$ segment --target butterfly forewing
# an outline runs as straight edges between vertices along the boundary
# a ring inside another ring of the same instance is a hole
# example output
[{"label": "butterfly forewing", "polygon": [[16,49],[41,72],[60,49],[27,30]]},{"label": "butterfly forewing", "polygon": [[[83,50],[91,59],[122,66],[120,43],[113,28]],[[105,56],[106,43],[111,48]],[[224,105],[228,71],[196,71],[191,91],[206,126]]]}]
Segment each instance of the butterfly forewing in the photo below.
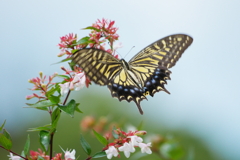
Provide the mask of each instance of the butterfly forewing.
[{"label": "butterfly forewing", "polygon": [[109,80],[110,79],[115,76],[115,74],[122,70],[122,64],[118,59],[114,57],[110,54],[102,50],[96,49],[81,49],[74,53],[72,57],[72,61],[76,64],[81,68],[82,68],[85,73],[91,80],[97,84],[102,85],[107,85]]},{"label": "butterfly forewing", "polygon": [[193,40],[190,36],[181,34],[176,34],[178,35],[174,35],[168,36],[157,41],[151,44],[145,48],[143,49],[137,54],[129,61],[129,65],[135,66],[135,67],[139,66],[143,66],[145,67],[151,65],[158,65],[164,67],[170,68],[174,66],[183,53],[192,42]]}]

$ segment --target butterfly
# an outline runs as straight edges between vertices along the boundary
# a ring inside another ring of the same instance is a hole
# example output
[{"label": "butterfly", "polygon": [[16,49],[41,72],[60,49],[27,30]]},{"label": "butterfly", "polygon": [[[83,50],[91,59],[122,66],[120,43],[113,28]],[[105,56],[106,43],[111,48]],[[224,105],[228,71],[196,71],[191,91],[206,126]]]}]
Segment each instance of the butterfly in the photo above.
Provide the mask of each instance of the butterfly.
[{"label": "butterfly", "polygon": [[141,107],[140,103],[143,99],[147,99],[146,97],[147,95],[154,96],[155,92],[164,91],[169,94],[170,94],[168,90],[163,85],[167,83],[166,80],[170,80],[170,76],[171,72],[169,68],[173,67],[182,55],[185,50],[190,46],[193,40],[190,36],[182,34],[174,34],[176,35],[171,35],[158,40],[143,49],[127,62],[123,59],[118,59],[109,53],[103,50],[91,48],[87,48],[78,50],[72,55],[72,62],[77,65],[83,70],[90,80],[97,84],[102,86],[107,85],[111,93],[112,97],[118,98],[119,101],[125,100],[129,102],[134,100],[139,110],[140,114],[143,114],[143,111]]}]

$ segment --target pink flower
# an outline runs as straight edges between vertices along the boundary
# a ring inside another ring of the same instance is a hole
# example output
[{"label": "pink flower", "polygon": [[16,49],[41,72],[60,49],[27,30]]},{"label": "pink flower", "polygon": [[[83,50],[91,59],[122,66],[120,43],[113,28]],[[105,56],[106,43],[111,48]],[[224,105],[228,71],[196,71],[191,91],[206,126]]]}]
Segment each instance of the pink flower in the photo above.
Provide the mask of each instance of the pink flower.
[{"label": "pink flower", "polygon": [[30,90],[35,90],[40,91],[40,94],[36,94],[34,93],[31,95],[26,96],[27,101],[28,100],[35,97],[36,98],[40,99],[38,100],[45,99],[47,98],[45,94],[47,93],[48,89],[52,87],[55,83],[52,83],[52,81],[57,75],[57,73],[55,73],[51,76],[48,77],[48,80],[46,76],[43,76],[43,74],[41,71],[39,74],[39,77],[33,78],[29,80],[29,83],[32,83],[34,85],[32,89]]},{"label": "pink flower", "polygon": [[60,37],[61,41],[58,45],[60,48],[60,49],[65,48],[71,48],[71,46],[74,40],[75,41],[77,39],[77,35],[75,34],[74,36],[73,33],[69,33],[69,35],[67,35]]}]

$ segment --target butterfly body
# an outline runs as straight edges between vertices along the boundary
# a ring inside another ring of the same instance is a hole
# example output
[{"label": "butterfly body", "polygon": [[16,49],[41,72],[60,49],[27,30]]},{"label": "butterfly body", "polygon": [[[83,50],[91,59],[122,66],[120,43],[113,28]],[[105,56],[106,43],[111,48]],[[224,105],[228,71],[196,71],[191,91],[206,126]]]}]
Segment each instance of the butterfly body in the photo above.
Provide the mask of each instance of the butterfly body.
[{"label": "butterfly body", "polygon": [[119,101],[125,100],[129,102],[133,100],[136,104],[141,114],[143,114],[140,104],[141,100],[146,99],[147,94],[153,96],[156,92],[163,91],[168,92],[163,85],[167,83],[166,80],[170,80],[171,71],[167,69],[173,67],[185,50],[193,41],[191,37],[186,35],[180,34],[175,34],[177,35],[172,35],[159,40],[151,44],[142,50],[138,53],[128,62],[123,59],[119,60],[107,52],[102,50],[96,49],[81,49],[75,52],[72,57],[72,61],[80,67],[91,80],[97,84],[102,85],[107,85],[111,93],[112,97],[115,97],[119,99]]}]

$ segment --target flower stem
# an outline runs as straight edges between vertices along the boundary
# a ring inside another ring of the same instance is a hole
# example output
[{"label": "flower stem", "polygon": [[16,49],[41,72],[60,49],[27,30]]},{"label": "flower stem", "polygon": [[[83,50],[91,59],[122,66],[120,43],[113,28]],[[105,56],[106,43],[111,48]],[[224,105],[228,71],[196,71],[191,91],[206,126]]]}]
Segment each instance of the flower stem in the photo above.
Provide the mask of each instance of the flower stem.
[{"label": "flower stem", "polygon": [[[50,151],[49,156],[50,154],[50,160],[52,159],[53,149],[53,140],[55,132],[55,131],[51,133],[50,138],[49,147],[50,145]],[[63,105],[65,105],[69,96],[71,91],[69,90],[65,99],[63,103]],[[51,113],[50,114],[51,116]]]}]

